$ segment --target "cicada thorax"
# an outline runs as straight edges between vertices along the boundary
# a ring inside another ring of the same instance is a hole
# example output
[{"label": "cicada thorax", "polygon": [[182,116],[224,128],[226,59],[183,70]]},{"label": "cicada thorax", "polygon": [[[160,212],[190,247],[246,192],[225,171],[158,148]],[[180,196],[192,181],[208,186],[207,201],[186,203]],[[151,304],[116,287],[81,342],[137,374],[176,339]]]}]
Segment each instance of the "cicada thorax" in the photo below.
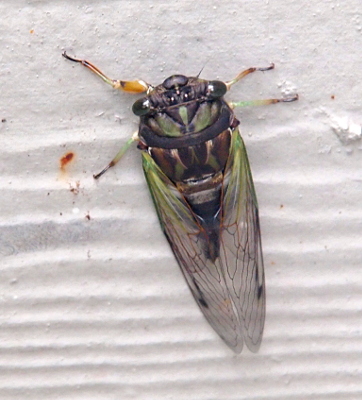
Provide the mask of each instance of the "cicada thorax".
[{"label": "cicada thorax", "polygon": [[134,111],[141,109],[142,114],[139,131],[140,147],[147,151],[166,176],[171,180],[180,193],[184,196],[203,228],[207,244],[205,250],[213,261],[218,256],[220,225],[220,209],[223,174],[230,150],[231,132],[239,123],[234,116],[232,111],[222,97],[226,91],[226,87],[224,83],[217,81],[210,82],[196,78],[188,78],[182,75],[174,75],[164,81],[162,85],[156,87],[147,97],[136,102],[134,106]]}]

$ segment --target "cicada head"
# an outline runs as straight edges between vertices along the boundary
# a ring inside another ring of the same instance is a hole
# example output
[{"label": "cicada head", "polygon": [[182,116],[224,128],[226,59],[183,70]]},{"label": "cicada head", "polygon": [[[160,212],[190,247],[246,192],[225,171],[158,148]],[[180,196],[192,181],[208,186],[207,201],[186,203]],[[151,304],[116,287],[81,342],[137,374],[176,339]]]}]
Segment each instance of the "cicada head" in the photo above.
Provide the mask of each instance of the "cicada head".
[{"label": "cicada head", "polygon": [[204,80],[194,77],[187,77],[183,75],[173,75],[168,78],[160,85],[156,86],[149,94],[135,102],[133,106],[133,112],[141,118],[140,136],[142,139],[142,127],[157,136],[173,138],[179,137],[200,132],[213,124],[219,118],[222,106],[225,102],[222,99],[227,90],[226,84],[220,81],[210,81]]}]

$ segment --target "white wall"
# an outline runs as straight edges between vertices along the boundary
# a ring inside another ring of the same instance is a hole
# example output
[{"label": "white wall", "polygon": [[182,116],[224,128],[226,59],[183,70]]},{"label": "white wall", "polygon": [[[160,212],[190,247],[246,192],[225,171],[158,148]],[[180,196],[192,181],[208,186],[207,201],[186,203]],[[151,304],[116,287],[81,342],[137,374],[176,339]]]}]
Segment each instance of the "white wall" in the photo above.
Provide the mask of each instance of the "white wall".
[{"label": "white wall", "polygon": [[[0,159],[0,399],[118,399],[277,400],[360,399],[362,395],[362,318],[361,169],[362,16],[360,0],[344,2],[280,1],[90,1],[1,1],[1,24],[0,80],[1,86],[0,123],[1,154]],[[96,183],[91,176],[106,164],[137,127],[137,118],[130,112],[135,96],[113,91],[85,69],[60,57],[64,49],[72,55],[87,58],[113,78],[130,79],[140,78],[157,85],[174,72],[194,76],[204,67],[202,78],[229,80],[245,67],[277,64],[274,71],[252,74],[233,88],[227,99],[246,100],[277,97],[296,92],[301,96],[299,102],[236,110],[249,153],[260,206],[267,285],[267,319],[263,343],[259,353],[234,356],[203,319],[188,290],[159,226],[142,174],[138,149],[132,148],[119,165]],[[59,159],[70,150],[77,156],[65,173],[59,170]]]}]

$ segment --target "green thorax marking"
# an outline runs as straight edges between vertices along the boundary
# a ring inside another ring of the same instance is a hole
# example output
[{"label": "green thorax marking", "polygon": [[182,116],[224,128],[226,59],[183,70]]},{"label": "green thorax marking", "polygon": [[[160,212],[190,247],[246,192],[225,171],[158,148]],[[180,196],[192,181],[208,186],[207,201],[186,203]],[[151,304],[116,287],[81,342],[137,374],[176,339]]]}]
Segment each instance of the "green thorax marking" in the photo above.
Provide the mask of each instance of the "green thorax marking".
[{"label": "green thorax marking", "polygon": [[175,106],[152,115],[144,117],[143,121],[156,135],[170,137],[179,137],[199,132],[213,124],[219,116],[222,102],[219,100],[212,100],[214,101],[192,102],[183,104],[179,106]]},{"label": "green thorax marking", "polygon": [[188,123],[188,112],[187,107],[183,106],[180,106],[179,111],[180,116],[184,125],[187,125]]}]

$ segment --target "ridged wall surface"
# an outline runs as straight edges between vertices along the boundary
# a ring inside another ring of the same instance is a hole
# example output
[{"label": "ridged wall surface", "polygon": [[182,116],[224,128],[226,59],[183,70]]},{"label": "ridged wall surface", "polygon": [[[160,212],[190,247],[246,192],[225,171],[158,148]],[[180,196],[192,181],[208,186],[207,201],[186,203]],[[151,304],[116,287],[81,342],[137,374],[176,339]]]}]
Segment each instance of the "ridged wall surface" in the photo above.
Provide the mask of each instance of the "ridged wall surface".
[{"label": "ridged wall surface", "polygon": [[[2,147],[0,163],[0,400],[110,399],[245,400],[352,400],[362,399],[362,216],[361,199],[362,143],[354,126],[362,124],[360,103],[362,75],[360,65],[361,29],[360,1],[355,0],[346,5],[287,1],[234,3],[210,1],[201,3],[152,1],[64,2],[1,2],[0,36],[3,40],[0,65],[1,74],[0,137]],[[204,78],[230,80],[243,68],[276,64],[276,70],[252,75],[233,88],[226,98],[233,100],[259,99],[299,92],[300,102],[236,110],[249,155],[259,201],[267,285],[267,315],[263,344],[257,355],[246,350],[236,357],[209,327],[194,302],[161,231],[142,173],[139,153],[135,145],[118,165],[97,182],[91,177],[108,163],[122,144],[138,127],[130,108],[137,97],[115,92],[80,66],[62,59],[62,49],[79,57],[86,57],[114,78],[129,79],[142,78],[156,85],[173,73],[196,75],[204,65]],[[59,161],[67,152],[74,152],[76,158],[61,171]]]}]

